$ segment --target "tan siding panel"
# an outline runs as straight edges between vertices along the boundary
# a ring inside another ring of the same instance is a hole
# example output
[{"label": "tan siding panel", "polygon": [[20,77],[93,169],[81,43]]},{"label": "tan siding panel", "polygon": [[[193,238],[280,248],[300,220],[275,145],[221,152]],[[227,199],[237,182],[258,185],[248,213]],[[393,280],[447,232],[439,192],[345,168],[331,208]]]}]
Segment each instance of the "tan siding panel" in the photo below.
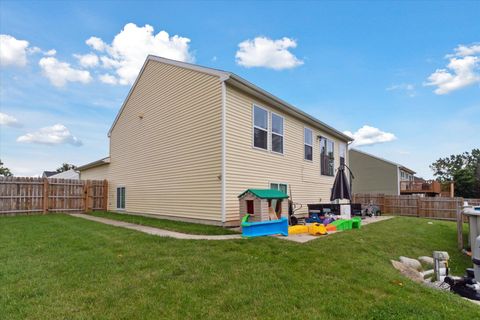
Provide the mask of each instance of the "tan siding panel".
[{"label": "tan siding panel", "polygon": [[131,96],[111,133],[110,168],[109,184],[110,188],[109,208],[115,211],[116,186],[126,186],[126,211],[174,217],[221,221],[221,184],[219,178],[221,171],[221,86],[218,77],[159,62],[149,61]]},{"label": "tan siding panel", "polygon": [[80,179],[83,180],[101,180],[108,179],[109,164],[104,164],[106,165],[102,165],[83,170],[80,173]]},{"label": "tan siding panel", "polygon": [[[226,199],[227,213],[227,221],[238,220],[239,205],[237,197],[241,192],[248,188],[268,188],[270,182],[277,182],[288,183],[291,187],[294,201],[305,205],[301,212],[306,214],[306,203],[329,202],[330,193],[334,178],[320,175],[320,159],[319,142],[316,136],[321,135],[334,141],[335,169],[339,164],[339,141],[317,128],[310,126],[306,126],[313,130],[313,161],[304,161],[304,123],[296,118],[285,114],[274,106],[261,102],[231,86],[227,86],[227,152],[226,159],[227,181],[227,195]],[[284,117],[284,156],[274,153],[253,148],[252,131],[252,107],[254,103]]]}]

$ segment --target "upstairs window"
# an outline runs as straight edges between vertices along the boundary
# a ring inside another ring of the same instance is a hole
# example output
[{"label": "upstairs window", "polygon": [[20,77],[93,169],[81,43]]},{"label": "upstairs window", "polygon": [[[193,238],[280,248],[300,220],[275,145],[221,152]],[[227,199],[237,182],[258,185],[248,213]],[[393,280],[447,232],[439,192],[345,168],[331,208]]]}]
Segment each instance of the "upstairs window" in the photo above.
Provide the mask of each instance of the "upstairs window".
[{"label": "upstairs window", "polygon": [[307,160],[312,161],[313,159],[313,133],[311,129],[305,128],[304,129],[304,159]]},{"label": "upstairs window", "polygon": [[117,209],[125,209],[125,187],[117,187],[117,195],[116,193],[117,198],[116,199]]},{"label": "upstairs window", "polygon": [[345,146],[347,145],[342,143],[342,144],[339,145],[339,153],[340,165],[345,165],[346,153],[347,147]]},{"label": "upstairs window", "polygon": [[275,152],[283,154],[284,128],[284,118],[274,113],[271,113],[271,120],[272,126],[271,135],[272,147],[272,151]]},{"label": "upstairs window", "polygon": [[321,162],[321,174],[324,175],[329,176],[333,176],[334,174],[334,144],[331,140],[324,138],[323,137],[320,141],[320,146],[321,156],[320,154]]},{"label": "upstairs window", "polygon": [[264,109],[254,105],[254,126],[253,131],[254,147],[261,148],[267,150],[268,148],[268,112]]}]

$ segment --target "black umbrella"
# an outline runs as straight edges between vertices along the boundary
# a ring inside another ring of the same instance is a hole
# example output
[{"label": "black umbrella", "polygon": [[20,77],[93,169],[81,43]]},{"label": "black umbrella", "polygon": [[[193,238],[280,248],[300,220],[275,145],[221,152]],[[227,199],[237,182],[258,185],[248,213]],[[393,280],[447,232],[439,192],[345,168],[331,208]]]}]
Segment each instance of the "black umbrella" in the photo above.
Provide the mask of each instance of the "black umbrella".
[{"label": "black umbrella", "polygon": [[351,193],[350,186],[345,173],[345,167],[346,166],[342,165],[338,168],[337,172],[331,192],[331,195],[330,200],[333,201],[339,199],[346,199],[351,200]]}]

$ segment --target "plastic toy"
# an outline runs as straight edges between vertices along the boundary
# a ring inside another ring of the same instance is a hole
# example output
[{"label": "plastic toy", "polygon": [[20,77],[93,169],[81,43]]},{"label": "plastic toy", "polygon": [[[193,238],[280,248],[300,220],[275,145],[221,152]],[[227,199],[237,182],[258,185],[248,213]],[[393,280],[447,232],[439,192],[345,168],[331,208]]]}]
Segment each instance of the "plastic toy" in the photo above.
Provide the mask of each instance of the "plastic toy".
[{"label": "plastic toy", "polygon": [[311,224],[313,225],[308,226],[308,232],[312,235],[323,235],[327,234],[327,232],[326,228],[323,224],[317,223]]},{"label": "plastic toy", "polygon": [[333,218],[325,218],[322,223],[326,226],[326,225],[330,224],[334,221],[336,220]]},{"label": "plastic toy", "polygon": [[333,225],[338,229],[336,230],[351,230],[352,228],[352,224],[353,224],[352,220],[340,219],[341,220],[337,220],[331,223]]},{"label": "plastic toy", "polygon": [[352,221],[352,228],[360,229],[361,225],[361,218],[359,217],[355,217],[351,219]]},{"label": "plastic toy", "polygon": [[249,215],[247,213],[242,219],[241,228],[242,226],[242,236],[247,237],[254,237],[271,235],[280,234],[284,236],[288,236],[288,220],[285,216],[278,220],[267,221],[257,222],[248,222]]},{"label": "plastic toy", "polygon": [[325,226],[327,231],[328,232],[337,231],[337,229],[335,225],[329,224]]},{"label": "plastic toy", "polygon": [[317,213],[311,213],[309,217],[305,219],[305,222],[310,223],[322,223],[322,220]]},{"label": "plastic toy", "polygon": [[288,233],[289,235],[296,234],[308,233],[309,231],[309,227],[305,225],[297,225],[293,226],[290,226],[288,229]]}]

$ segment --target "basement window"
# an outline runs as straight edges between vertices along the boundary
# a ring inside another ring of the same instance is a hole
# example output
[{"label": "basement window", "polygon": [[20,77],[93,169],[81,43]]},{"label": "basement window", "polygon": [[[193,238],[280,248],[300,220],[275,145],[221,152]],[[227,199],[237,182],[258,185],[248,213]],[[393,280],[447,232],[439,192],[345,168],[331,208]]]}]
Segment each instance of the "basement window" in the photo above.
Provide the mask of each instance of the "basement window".
[{"label": "basement window", "polygon": [[254,106],[253,133],[254,147],[255,147],[267,150],[268,148],[268,112],[264,109],[258,106]]},{"label": "basement window", "polygon": [[278,190],[283,192],[283,193],[287,194],[288,185],[283,183],[270,183],[270,189]]},{"label": "basement window", "polygon": [[117,187],[116,199],[117,209],[125,209],[125,187]]}]

